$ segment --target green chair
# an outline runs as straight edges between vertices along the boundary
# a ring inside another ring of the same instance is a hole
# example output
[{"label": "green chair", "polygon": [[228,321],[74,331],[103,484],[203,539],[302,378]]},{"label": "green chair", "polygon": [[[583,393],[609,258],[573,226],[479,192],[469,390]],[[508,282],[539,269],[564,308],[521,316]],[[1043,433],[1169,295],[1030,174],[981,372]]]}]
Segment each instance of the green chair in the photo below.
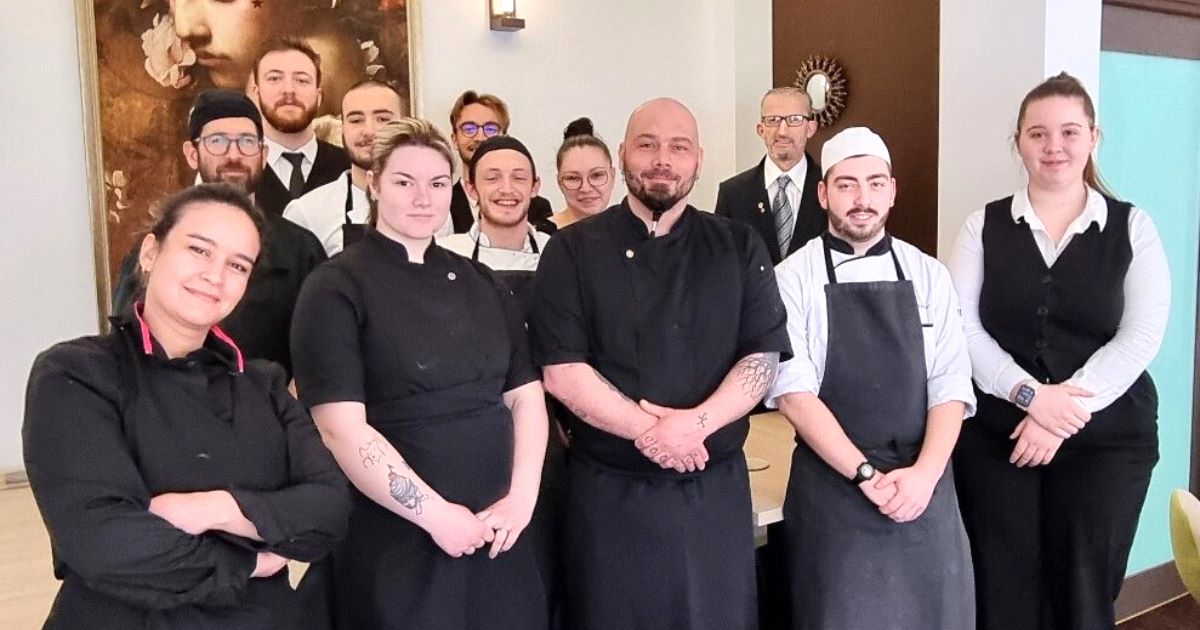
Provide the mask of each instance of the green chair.
[{"label": "green chair", "polygon": [[1200,500],[1189,492],[1178,488],[1172,493],[1170,513],[1170,527],[1175,563],[1179,574],[1192,597],[1200,602]]}]

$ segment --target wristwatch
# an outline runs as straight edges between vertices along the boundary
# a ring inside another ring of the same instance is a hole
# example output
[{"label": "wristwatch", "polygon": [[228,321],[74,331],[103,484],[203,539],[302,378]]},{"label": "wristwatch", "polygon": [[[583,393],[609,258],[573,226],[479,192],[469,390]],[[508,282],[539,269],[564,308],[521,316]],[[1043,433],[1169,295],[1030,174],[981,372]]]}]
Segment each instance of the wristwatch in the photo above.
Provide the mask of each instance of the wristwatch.
[{"label": "wristwatch", "polygon": [[873,479],[877,473],[876,469],[868,462],[865,461],[856,467],[856,474],[852,480],[852,484],[857,486],[863,482]]},{"label": "wristwatch", "polygon": [[1033,401],[1037,390],[1029,384],[1021,384],[1017,391],[1014,401],[1017,406],[1023,409],[1027,409]]}]

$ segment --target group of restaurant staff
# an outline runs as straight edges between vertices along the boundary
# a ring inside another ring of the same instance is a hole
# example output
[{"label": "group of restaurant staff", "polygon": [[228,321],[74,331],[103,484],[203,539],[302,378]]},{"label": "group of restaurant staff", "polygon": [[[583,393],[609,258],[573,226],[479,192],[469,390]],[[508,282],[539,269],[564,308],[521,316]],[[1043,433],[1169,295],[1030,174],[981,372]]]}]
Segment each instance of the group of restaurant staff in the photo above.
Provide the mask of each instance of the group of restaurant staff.
[{"label": "group of restaurant staff", "polygon": [[[23,434],[28,479],[50,535],[59,590],[45,628],[263,629],[748,630],[760,627],[749,476],[743,449],[755,407],[778,408],[796,431],[781,539],[770,552],[784,555],[793,629],[1091,630],[1115,627],[1113,610],[1157,451],[1157,396],[1146,369],[1161,343],[1170,299],[1165,256],[1150,216],[1107,191],[1091,158],[1099,136],[1092,101],[1077,79],[1062,73],[1036,86],[1021,103],[1013,138],[1029,182],[967,218],[947,267],[884,229],[898,194],[891,153],[881,136],[864,127],[848,127],[824,143],[819,164],[804,149],[817,127],[808,95],[792,87],[768,91],[757,128],[768,153],[757,167],[722,184],[718,214],[700,211],[687,201],[705,159],[695,118],[682,103],[661,97],[635,108],[615,155],[629,195],[610,207],[614,156],[589,127],[568,133],[556,162],[569,209],[549,218],[553,237],[532,230],[527,213],[541,182],[529,150],[516,138],[494,133],[473,147],[460,184],[479,210],[458,248],[442,241],[457,183],[455,146],[428,120],[396,117],[372,132],[369,156],[357,162],[371,198],[367,229],[304,279],[290,321],[290,367],[242,355],[245,342],[221,328],[261,266],[270,234],[243,178],[213,177],[164,201],[136,254],[136,286],[107,333],[60,343],[38,356],[30,377]],[[200,95],[188,124],[199,159],[261,161],[263,122],[253,104],[229,94]],[[288,560],[311,562],[296,590],[288,583]]]}]

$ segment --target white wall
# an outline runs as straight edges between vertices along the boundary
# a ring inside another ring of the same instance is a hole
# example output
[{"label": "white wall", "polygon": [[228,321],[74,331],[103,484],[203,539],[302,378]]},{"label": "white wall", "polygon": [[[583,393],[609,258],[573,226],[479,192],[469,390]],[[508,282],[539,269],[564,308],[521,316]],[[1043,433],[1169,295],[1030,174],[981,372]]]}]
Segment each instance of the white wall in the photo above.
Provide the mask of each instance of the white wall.
[{"label": "white wall", "polygon": [[[563,200],[554,182],[554,156],[568,121],[586,114],[615,153],[631,110],[649,97],[672,96],[690,107],[698,120],[706,161],[691,200],[699,207],[711,210],[719,181],[737,172],[738,133],[754,140],[753,121],[757,116],[757,98],[770,84],[770,23],[735,26],[742,16],[770,15],[770,0],[659,0],[651,3],[644,0],[564,0],[517,3],[527,28],[511,33],[489,31],[484,0],[441,0],[421,2],[421,92],[416,110],[448,130],[450,107],[461,92],[467,89],[495,93],[508,103],[513,120],[510,133],[524,142],[534,154],[544,193],[557,211]],[[738,125],[740,89],[750,91],[756,109]],[[753,73],[757,79],[741,79],[743,69]],[[618,184],[613,201],[624,194],[624,186]]]},{"label": "white wall", "polygon": [[1044,78],[1064,70],[1080,78],[1094,98],[1098,95],[1101,1],[1092,0],[943,0],[940,7],[939,220],[939,256],[946,259],[965,217],[989,201],[1012,194],[1024,179],[1012,141],[1019,104],[1025,94]]},{"label": "white wall", "polygon": [[21,4],[21,20],[7,19],[0,26],[0,105],[0,187],[5,200],[0,209],[0,295],[5,297],[0,312],[4,360],[0,362],[0,471],[22,468],[19,434],[23,412],[24,389],[30,366],[36,354],[56,341],[96,332],[98,325],[89,207],[87,197],[73,0],[46,0]]}]

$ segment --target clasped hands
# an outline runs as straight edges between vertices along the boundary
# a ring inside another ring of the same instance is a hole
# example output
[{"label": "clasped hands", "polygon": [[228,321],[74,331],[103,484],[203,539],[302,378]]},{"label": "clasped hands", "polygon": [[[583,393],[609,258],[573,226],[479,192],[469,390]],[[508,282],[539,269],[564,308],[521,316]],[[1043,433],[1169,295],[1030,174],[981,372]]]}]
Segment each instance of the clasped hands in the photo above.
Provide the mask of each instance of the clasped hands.
[{"label": "clasped hands", "polygon": [[1065,383],[1054,385],[1041,385],[1027,410],[1027,414],[1016,427],[1009,439],[1016,440],[1009,462],[1019,467],[1046,465],[1050,463],[1065,440],[1081,431],[1091,419],[1091,415],[1074,397],[1091,397],[1094,393]]},{"label": "clasped hands", "polygon": [[673,469],[680,473],[703,470],[710,457],[703,443],[712,431],[707,413],[694,409],[675,409],[664,407],[642,400],[638,405],[643,414],[642,425],[648,425],[633,442],[643,455],[664,469]]}]

